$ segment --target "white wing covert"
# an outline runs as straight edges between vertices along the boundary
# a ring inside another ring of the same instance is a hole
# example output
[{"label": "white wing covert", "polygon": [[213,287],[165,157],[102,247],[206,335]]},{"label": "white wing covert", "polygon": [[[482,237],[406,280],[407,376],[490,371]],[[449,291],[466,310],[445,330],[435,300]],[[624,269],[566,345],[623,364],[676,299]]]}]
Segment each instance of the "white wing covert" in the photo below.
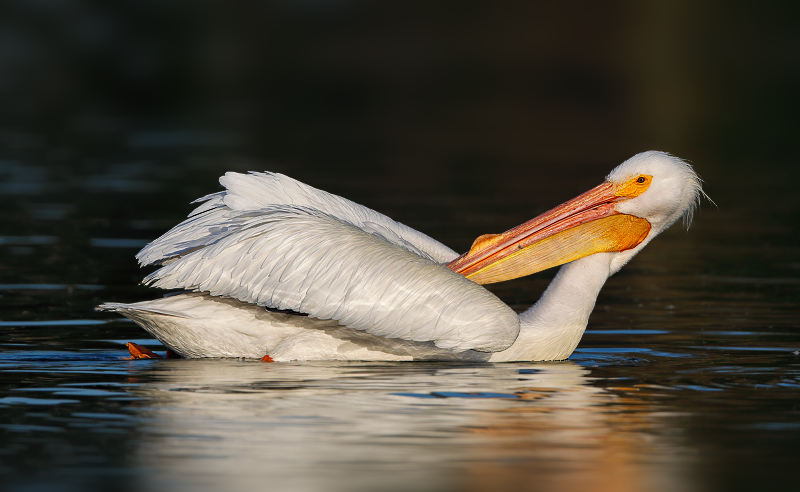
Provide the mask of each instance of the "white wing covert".
[{"label": "white wing covert", "polygon": [[242,212],[252,212],[274,205],[288,205],[311,208],[349,223],[366,231],[380,235],[387,240],[419,255],[445,264],[458,256],[456,252],[426,235],[373,210],[346,199],[312,187],[279,173],[262,173],[252,172],[248,174],[228,172],[218,180],[227,189],[201,198],[194,202],[205,202],[194,210],[187,219],[145,247],[136,256],[142,265],[168,263],[172,257],[179,256],[208,241],[208,236],[224,235],[226,219]]},{"label": "white wing covert", "polygon": [[181,288],[229,297],[271,308],[294,310],[316,318],[337,320],[343,325],[379,336],[434,343],[437,347],[461,351],[471,349],[490,352],[506,349],[515,341],[519,331],[519,317],[499,299],[479,285],[419,254],[368,224],[363,228],[314,208],[305,206],[269,205],[257,210],[230,211],[214,215],[221,194],[211,196],[201,212],[175,228],[199,222],[205,232],[179,245],[158,245],[159,239],[147,247],[173,253],[164,266],[146,278],[145,283],[164,288]]}]

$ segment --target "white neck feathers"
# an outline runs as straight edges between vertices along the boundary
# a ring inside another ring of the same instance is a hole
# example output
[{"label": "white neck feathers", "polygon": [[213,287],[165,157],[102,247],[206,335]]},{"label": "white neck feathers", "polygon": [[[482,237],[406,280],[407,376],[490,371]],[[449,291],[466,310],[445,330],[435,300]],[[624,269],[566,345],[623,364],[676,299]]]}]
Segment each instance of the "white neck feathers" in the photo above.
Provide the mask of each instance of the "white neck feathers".
[{"label": "white neck feathers", "polygon": [[562,360],[569,357],[581,339],[600,290],[611,273],[610,269],[613,253],[599,253],[569,263],[563,266],[537,303],[520,315],[520,334],[515,343],[507,350],[493,354],[489,361],[530,360]]}]

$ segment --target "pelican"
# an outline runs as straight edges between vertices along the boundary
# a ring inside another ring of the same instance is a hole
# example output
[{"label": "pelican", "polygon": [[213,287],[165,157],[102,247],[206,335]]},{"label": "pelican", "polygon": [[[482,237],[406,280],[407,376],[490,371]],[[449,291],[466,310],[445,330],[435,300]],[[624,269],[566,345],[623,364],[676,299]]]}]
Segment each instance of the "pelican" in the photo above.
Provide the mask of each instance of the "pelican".
[{"label": "pelican", "polygon": [[[183,291],[159,299],[129,304],[105,303],[97,309],[117,312],[137,323],[170,350],[185,358],[217,357],[259,358],[266,361],[355,360],[394,360],[542,361],[567,359],[579,343],[602,285],[656,236],[683,216],[687,227],[703,193],[699,177],[688,163],[667,153],[650,151],[638,154],[616,167],[601,185],[505,233],[481,235],[463,256],[429,237],[368,208],[276,173],[227,173],[219,179],[225,190],[197,199],[200,204],[188,218],[145,247],[136,255],[141,265],[162,265],[142,281],[145,285]],[[539,300],[520,315],[481,285],[515,278],[563,265]]]}]

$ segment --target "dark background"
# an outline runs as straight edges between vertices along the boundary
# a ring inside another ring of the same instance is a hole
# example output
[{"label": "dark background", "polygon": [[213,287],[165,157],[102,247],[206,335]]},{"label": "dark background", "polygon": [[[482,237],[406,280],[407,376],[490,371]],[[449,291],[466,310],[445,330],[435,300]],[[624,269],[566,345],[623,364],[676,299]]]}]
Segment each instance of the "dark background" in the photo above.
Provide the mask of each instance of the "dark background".
[{"label": "dark background", "polygon": [[687,245],[699,244],[690,266],[701,273],[765,277],[797,276],[798,158],[800,47],[796,3],[688,1],[452,2],[317,0],[258,2],[9,0],[0,4],[0,228],[0,275],[5,283],[50,282],[132,286],[143,277],[132,258],[135,248],[158,236],[191,211],[188,201],[219,189],[216,178],[225,171],[272,170],[361,202],[436,237],[455,249],[466,250],[477,235],[504,231],[598,183],[616,165],[640,150],[665,150],[694,163],[718,209],[706,202],[689,236],[675,231]]}]

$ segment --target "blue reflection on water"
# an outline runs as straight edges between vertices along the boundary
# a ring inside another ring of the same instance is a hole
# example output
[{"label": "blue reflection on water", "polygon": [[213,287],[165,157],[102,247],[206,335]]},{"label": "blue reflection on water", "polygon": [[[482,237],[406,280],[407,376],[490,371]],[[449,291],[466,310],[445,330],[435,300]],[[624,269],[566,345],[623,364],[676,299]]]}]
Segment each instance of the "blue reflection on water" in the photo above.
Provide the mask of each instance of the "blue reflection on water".
[{"label": "blue reflection on water", "polygon": [[38,392],[48,392],[57,396],[113,396],[126,394],[122,392],[84,388],[73,388],[51,387],[38,387],[36,388],[14,388],[13,391]]},{"label": "blue reflection on water", "polygon": [[142,239],[116,238],[91,238],[89,243],[91,247],[114,248],[141,248],[148,244],[150,240]]},{"label": "blue reflection on water", "polygon": [[587,354],[644,354],[662,357],[678,358],[691,357],[690,354],[674,352],[669,352],[646,348],[640,347],[591,347],[589,348],[577,348],[574,353]]},{"label": "blue reflection on water", "polygon": [[0,236],[0,245],[46,245],[58,243],[59,238],[55,236]]},{"label": "blue reflection on water", "polygon": [[16,424],[0,424],[0,428],[6,429],[7,431],[16,432],[62,432],[65,430],[63,428],[59,427],[36,425]]},{"label": "blue reflection on water", "polygon": [[109,320],[96,320],[79,319],[75,320],[62,320],[40,321],[0,321],[0,327],[24,327],[28,326],[33,327],[42,326],[40,327],[53,326],[75,326],[98,325],[109,323]]},{"label": "blue reflection on water", "polygon": [[619,330],[586,330],[586,335],[594,335],[592,334],[601,335],[650,335],[667,334],[671,331],[663,330],[632,329],[621,329]]},{"label": "blue reflection on water", "polygon": [[80,400],[62,399],[30,398],[25,397],[5,397],[0,399],[0,404],[7,405],[56,405],[68,403],[78,403]]},{"label": "blue reflection on water", "polygon": [[791,352],[796,352],[800,351],[800,347],[751,347],[741,346],[737,347],[731,346],[691,346],[686,348],[705,350],[718,350],[741,351],[768,351]]},{"label": "blue reflection on water", "polygon": [[433,392],[431,393],[424,394],[416,393],[391,393],[392,395],[413,397],[418,398],[455,398],[478,399],[496,398],[511,399],[519,399],[519,396],[514,394],[496,393],[485,393],[481,392],[475,393],[449,392]]}]

